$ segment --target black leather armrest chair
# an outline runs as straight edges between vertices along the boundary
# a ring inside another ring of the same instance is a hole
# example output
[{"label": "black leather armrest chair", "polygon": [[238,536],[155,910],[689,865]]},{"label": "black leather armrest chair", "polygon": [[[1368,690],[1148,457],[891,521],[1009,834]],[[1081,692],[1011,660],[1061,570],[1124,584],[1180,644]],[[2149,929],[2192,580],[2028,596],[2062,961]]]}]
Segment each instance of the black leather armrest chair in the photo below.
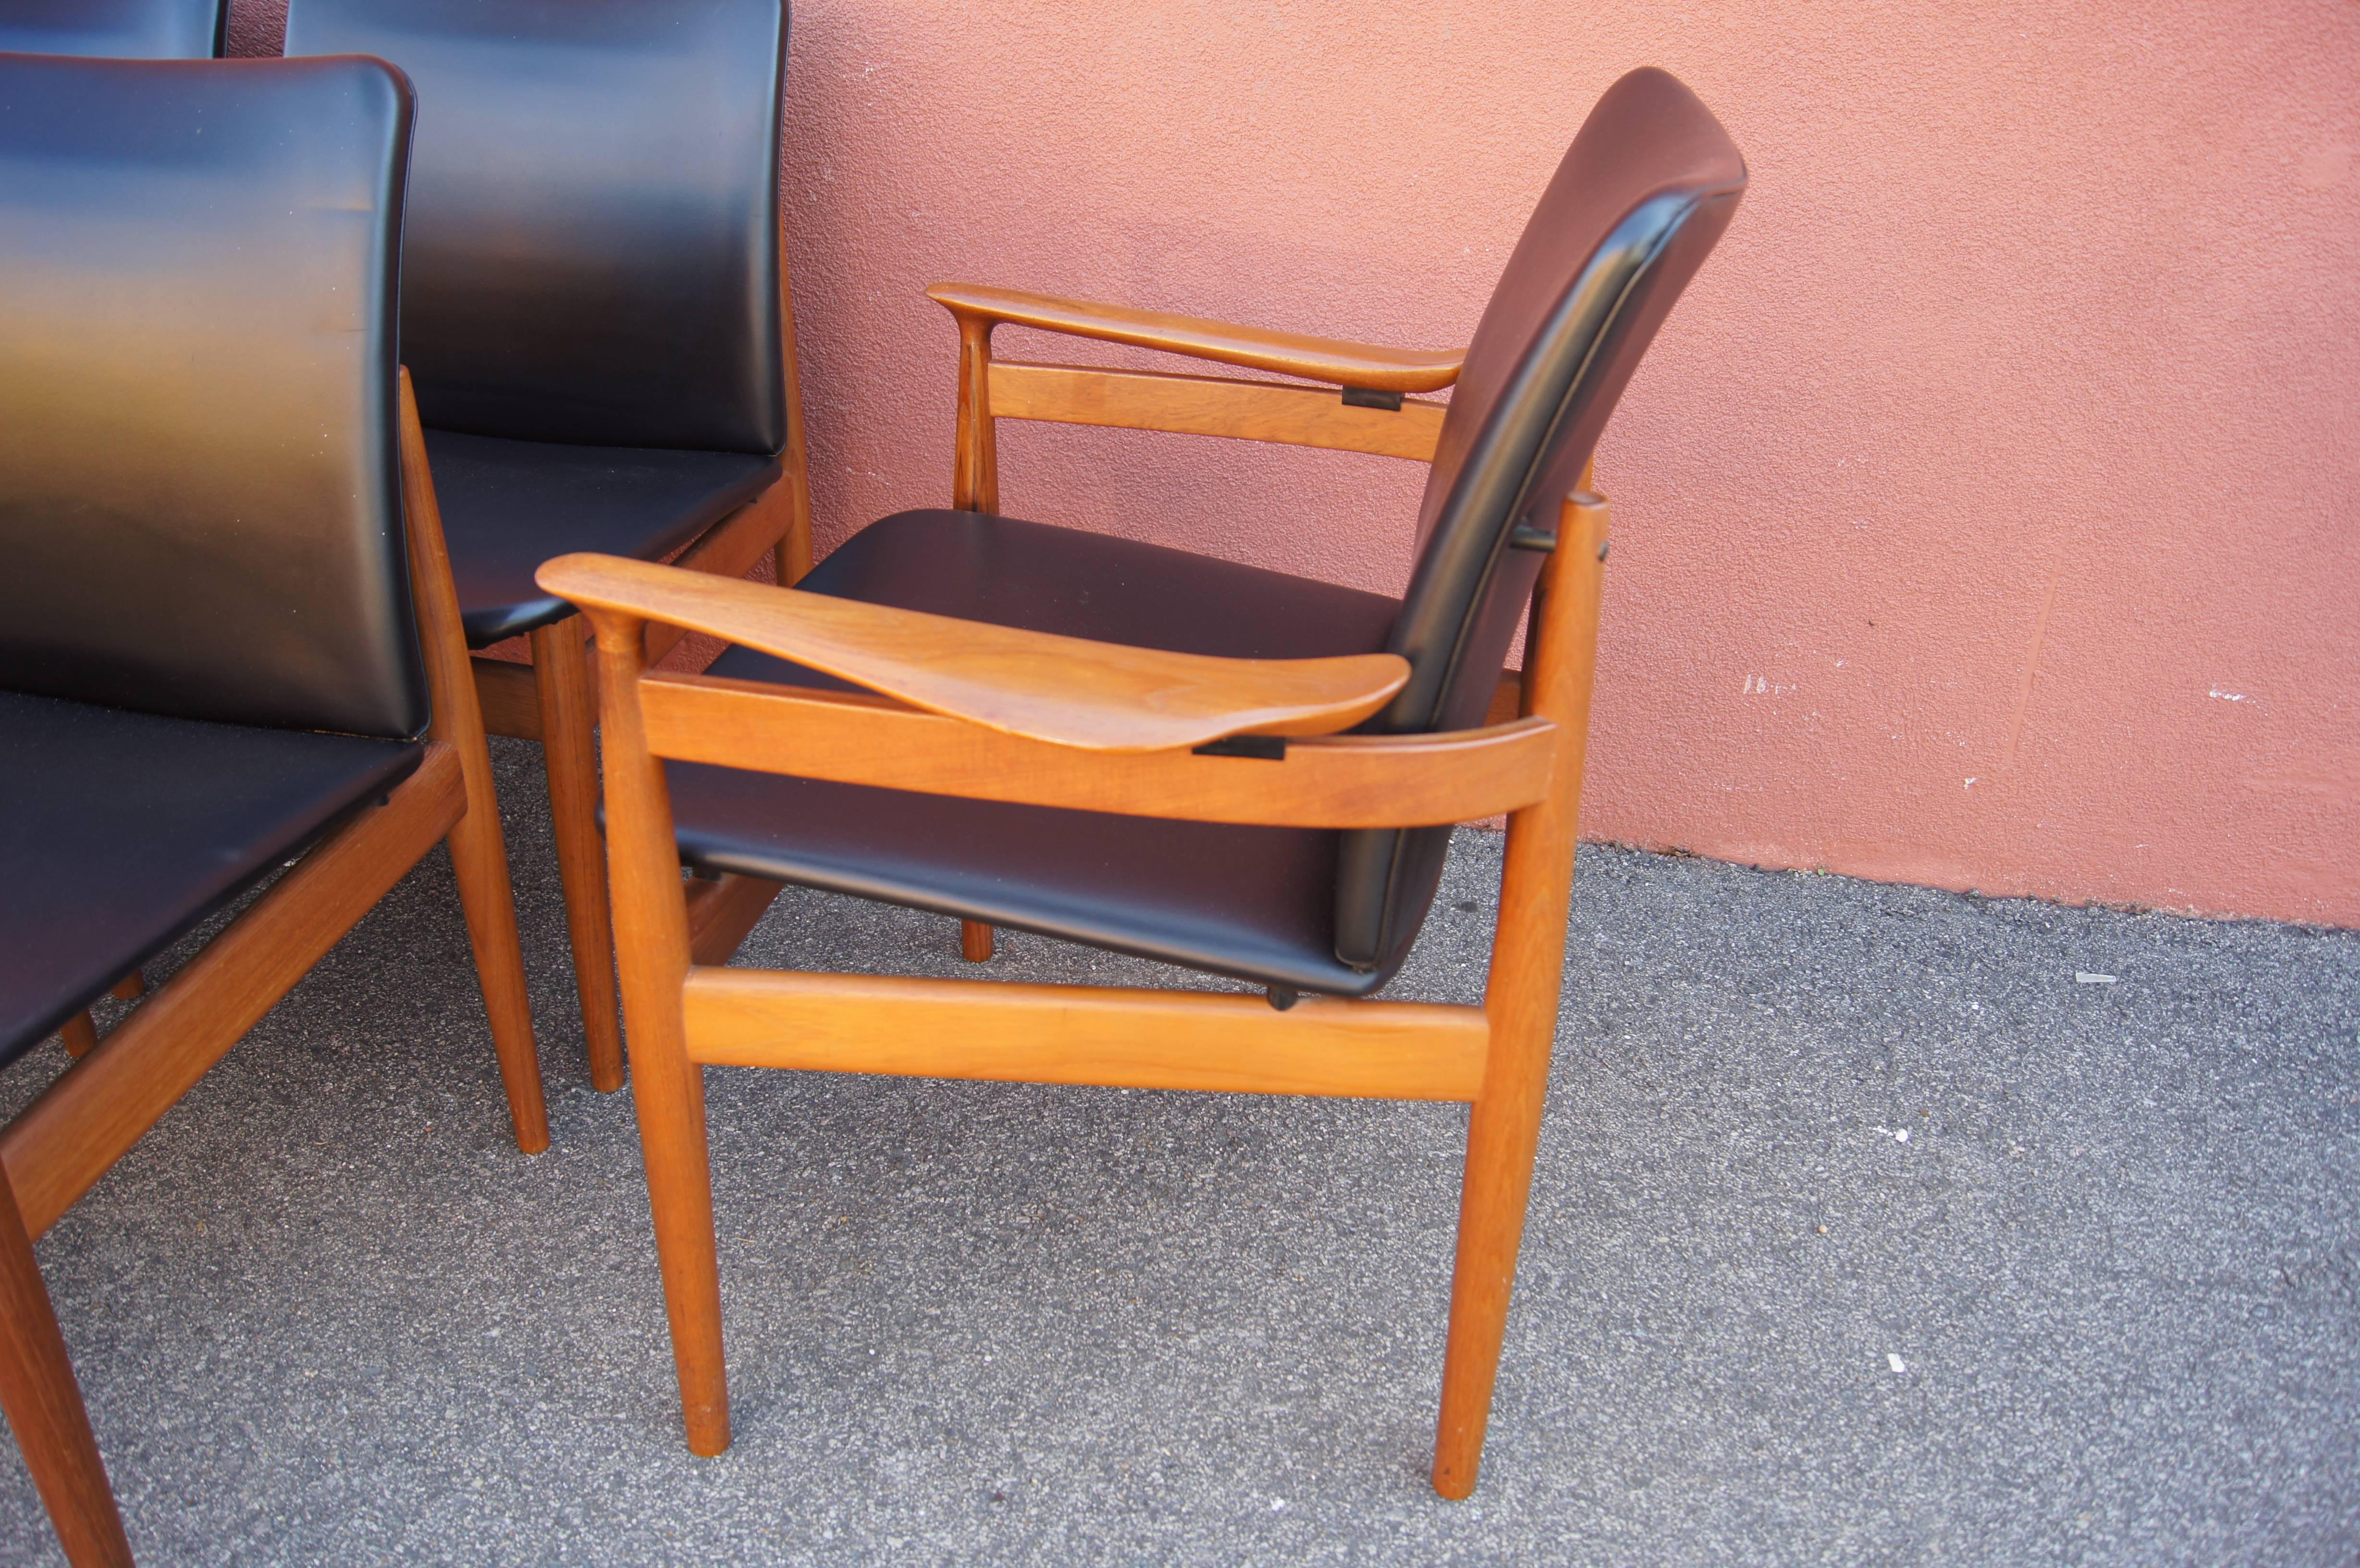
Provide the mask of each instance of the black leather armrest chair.
[{"label": "black leather armrest chair", "polygon": [[[962,326],[960,510],[902,513],[869,526],[789,593],[586,556],[550,562],[541,578],[593,615],[601,652],[610,849],[634,1083],[690,1448],[714,1454],[730,1441],[701,1075],[707,1066],[752,1066],[1174,1088],[1460,1100],[1472,1105],[1433,1485],[1454,1498],[1473,1487],[1498,1362],[1555,1034],[1605,542],[1605,506],[1582,489],[1597,439],[1657,329],[1732,218],[1746,180],[1743,160],[1710,112],[1674,78],[1645,69],[1601,97],[1541,198],[1464,354],[1386,350],[997,290],[937,288]],[[1115,538],[993,515],[993,418],[1062,418],[1431,458],[1414,574],[1401,601]],[[767,890],[789,881],[1152,957],[1263,986],[1257,997],[723,968]],[[1436,894],[1451,823],[1511,811],[1498,929],[1481,1007],[1375,1000],[1407,956]],[[992,325],[1016,321],[1328,381],[1338,390],[989,361]],[[737,643],[703,677],[649,673],[641,645],[649,623],[684,626]],[[1521,718],[1488,723],[1506,651],[1530,612]],[[727,879],[683,900],[680,860]],[[1448,410],[1399,396],[1457,382]]]},{"label": "black leather armrest chair", "polygon": [[228,0],[0,0],[0,50],[98,58],[194,60],[219,56],[223,48]]},{"label": "black leather armrest chair", "polygon": [[542,741],[593,1082],[605,1090],[623,1082],[593,740],[595,713],[581,619],[532,581],[541,561],[569,550],[600,550],[738,577],[770,552],[782,583],[809,567],[809,507],[779,211],[778,152],[786,21],[782,0],[633,0],[633,4],[552,5],[546,0],[293,0],[285,35],[288,55],[359,51],[386,59],[410,75],[421,104],[410,180],[402,328],[471,647],[528,637],[532,665],[479,659],[475,669],[490,730]]},{"label": "black leather armrest chair", "polygon": [[0,1062],[17,1059],[163,949],[292,863],[198,953],[0,1132],[0,1402],[71,1561],[127,1563],[129,1550],[30,1246],[439,839],[449,839],[519,1146],[537,1151],[549,1138],[485,741],[431,506],[406,530],[396,305],[410,92],[376,60],[180,63],[9,54],[0,54]]}]

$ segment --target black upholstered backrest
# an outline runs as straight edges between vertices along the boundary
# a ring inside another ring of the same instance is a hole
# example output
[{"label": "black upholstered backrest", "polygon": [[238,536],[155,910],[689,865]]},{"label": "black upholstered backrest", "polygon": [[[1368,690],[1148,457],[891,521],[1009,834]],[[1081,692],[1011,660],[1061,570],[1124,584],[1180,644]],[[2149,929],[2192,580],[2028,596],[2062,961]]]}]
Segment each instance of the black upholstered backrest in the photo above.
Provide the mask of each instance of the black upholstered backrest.
[{"label": "black upholstered backrest", "polygon": [[0,687],[191,717],[397,737],[417,733],[427,708],[409,595],[398,470],[396,314],[401,194],[411,97],[399,75],[374,60],[153,62],[0,54]]},{"label": "black upholstered backrest", "polygon": [[[1578,480],[1614,406],[1665,316],[1728,223],[1746,180],[1743,158],[1710,113],[1677,79],[1650,67],[1614,82],[1592,110],[1536,207],[1479,324],[1452,397],[1420,515],[1417,561],[1391,646],[1412,662],[1412,680],[1371,728],[1393,733],[1467,728],[1481,721],[1537,577],[1540,554],[1509,546],[1519,523],[1553,533],[1558,504]],[[1390,969],[1405,958],[1437,885],[1448,829],[1344,834],[1338,900],[1338,956],[1357,966]]]},{"label": "black upholstered backrest", "polygon": [[195,60],[217,56],[221,51],[227,10],[226,0],[0,0],[0,50],[99,58]]},{"label": "black upholstered backrest", "polygon": [[432,427],[521,440],[771,453],[785,443],[778,235],[778,134],[786,19],[781,0],[292,0],[285,51],[378,54],[410,74],[420,96],[405,260],[404,343],[424,419]]}]

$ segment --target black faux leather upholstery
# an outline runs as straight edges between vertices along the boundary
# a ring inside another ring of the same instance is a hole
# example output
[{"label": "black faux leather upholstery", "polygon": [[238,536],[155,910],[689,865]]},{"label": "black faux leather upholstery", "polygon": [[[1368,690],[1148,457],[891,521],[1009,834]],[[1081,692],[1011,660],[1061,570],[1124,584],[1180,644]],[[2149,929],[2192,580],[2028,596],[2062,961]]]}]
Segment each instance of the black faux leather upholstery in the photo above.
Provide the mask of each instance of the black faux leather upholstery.
[{"label": "black faux leather upholstery", "polygon": [[[1479,325],[1453,394],[1419,517],[1419,556],[1390,648],[1411,660],[1412,680],[1368,729],[1386,734],[1461,729],[1480,723],[1536,579],[1541,556],[1506,547],[1518,523],[1554,532],[1558,504],[1574,485],[1655,332],[1732,216],[1747,178],[1742,156],[1707,108],[1668,73],[1647,67],[1619,79],[1593,107],[1522,234]],[[1439,879],[1448,829],[1348,833],[1340,855],[1337,908],[1338,953],[1346,963],[1387,973],[1399,966],[1421,926]]]},{"label": "black faux leather upholstery", "polygon": [[[764,876],[1026,929],[1294,989],[1357,995],[1375,989],[1382,977],[1339,964],[1332,949],[1337,833],[1196,823],[966,800],[676,763],[667,765],[683,856],[692,865]],[[1131,646],[1236,657],[1306,658],[1382,648],[1400,606],[1386,597],[1108,536],[971,513],[921,510],[874,523],[832,554],[799,586],[853,599]],[[843,690],[835,680],[743,648],[726,652],[712,674]],[[1223,765],[1251,770],[1273,765],[1243,757]]]},{"label": "black faux leather upholstery", "polygon": [[131,61],[0,54],[0,687],[217,721],[400,737],[416,734],[428,715],[407,586],[393,414],[401,167],[411,103],[400,77],[376,60]]},{"label": "black faux leather upholstery", "polygon": [[404,566],[394,412],[396,268],[410,99],[399,76],[375,60],[165,63],[0,54],[0,1062],[23,1051],[110,984],[418,766],[426,706]]},{"label": "black faux leather upholstery", "polygon": [[0,0],[0,50],[85,57],[194,60],[217,56],[221,51],[227,10],[226,0]]},{"label": "black faux leather upholstery", "polygon": [[417,743],[190,721],[0,691],[0,1064],[29,1050],[104,990],[359,808],[388,791],[415,769],[424,751]]},{"label": "black faux leather upholstery", "polygon": [[668,556],[768,487],[781,474],[776,460],[747,453],[590,446],[508,440],[429,430],[426,442],[468,642],[478,648],[572,615],[573,606],[541,591],[532,574],[543,561],[568,551],[587,550],[653,560]]},{"label": "black faux leather upholstery", "polygon": [[785,441],[777,226],[779,117],[786,25],[782,0],[294,0],[287,17],[286,53],[360,52],[384,57],[410,75],[422,104],[410,169],[403,346],[428,426],[519,440],[775,454]]}]

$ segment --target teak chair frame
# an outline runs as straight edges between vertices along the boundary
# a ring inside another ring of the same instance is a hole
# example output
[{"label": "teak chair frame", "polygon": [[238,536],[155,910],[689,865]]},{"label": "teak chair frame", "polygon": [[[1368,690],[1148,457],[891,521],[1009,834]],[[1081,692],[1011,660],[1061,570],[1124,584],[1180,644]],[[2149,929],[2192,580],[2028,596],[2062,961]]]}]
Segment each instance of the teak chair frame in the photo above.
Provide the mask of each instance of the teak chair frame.
[{"label": "teak chair frame", "polygon": [[[924,672],[960,658],[960,642],[875,605],[827,610],[822,619],[876,622],[874,646],[857,659],[809,634],[814,597],[693,582],[632,562],[572,556],[543,567],[542,585],[582,605],[596,631],[606,742],[609,851],[634,1087],[689,1445],[717,1455],[730,1443],[702,1068],[731,1065],[1120,1086],[1466,1101],[1472,1105],[1432,1485],[1452,1499],[1473,1490],[1491,1402],[1554,1041],[1607,544],[1607,506],[1585,488],[1567,496],[1535,592],[1515,718],[1457,735],[1339,735],[1375,702],[1307,727],[1232,726],[1295,735],[1278,764],[1134,745],[1103,710],[1107,681],[1069,639],[1040,637],[1022,675],[1006,656],[1032,634],[1005,632],[993,671],[1038,714],[1069,700],[1075,710],[1027,731],[989,703],[962,712]],[[1501,909],[1481,1007],[1312,997],[1283,1010],[1251,996],[723,969],[780,885],[738,876],[682,888],[664,758],[974,798],[1207,821],[1332,828],[1428,826],[1509,814]],[[970,510],[997,506],[993,419],[1017,417],[1227,435],[1431,460],[1442,407],[1382,396],[1449,385],[1458,355],[1414,354],[994,290],[937,286],[962,332],[956,502]],[[1344,386],[1341,401],[1310,387],[989,360],[990,329],[1002,321],[1155,347]],[[821,668],[881,694],[845,694],[649,670],[651,626],[713,635]],[[1199,660],[1249,675],[1262,661]]]},{"label": "teak chair frame", "polygon": [[[472,656],[475,682],[487,733],[540,741],[550,795],[551,813],[592,1083],[602,1093],[621,1088],[625,1067],[613,965],[614,942],[603,836],[598,825],[597,697],[587,626],[575,615],[529,632],[530,664],[478,654]],[[711,527],[673,560],[680,568],[731,578],[742,577],[770,554],[779,585],[792,586],[812,566],[811,499],[785,234],[782,223],[778,237],[781,343],[787,435],[779,458],[781,474],[763,494]],[[654,627],[648,657],[652,663],[668,653],[682,634]]]},{"label": "teak chair frame", "polygon": [[70,1562],[81,1566],[130,1564],[131,1552],[32,1245],[128,1150],[441,839],[448,844],[518,1145],[528,1155],[546,1149],[550,1135],[486,737],[407,370],[399,375],[399,438],[410,581],[432,711],[423,760],[411,775],[320,841],[152,995],[136,971],[115,992],[145,999],[102,1040],[83,1013],[65,1031],[79,1058],[0,1132],[0,1402]]}]

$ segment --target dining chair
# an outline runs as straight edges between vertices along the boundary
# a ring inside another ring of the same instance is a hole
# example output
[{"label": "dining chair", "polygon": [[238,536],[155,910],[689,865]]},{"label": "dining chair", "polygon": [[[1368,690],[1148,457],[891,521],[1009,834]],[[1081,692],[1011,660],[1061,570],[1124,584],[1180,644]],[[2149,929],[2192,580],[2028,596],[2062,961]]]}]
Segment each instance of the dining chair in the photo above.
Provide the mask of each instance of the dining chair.
[{"label": "dining chair", "polygon": [[[1433,1486],[1451,1498],[1472,1490],[1499,1361],[1556,1024],[1606,539],[1606,506],[1583,487],[1599,433],[1662,321],[1730,221],[1746,181],[1743,158],[1709,111],[1670,75],[1642,69],[1604,93],[1539,201],[1464,354],[1407,353],[988,290],[936,289],[962,331],[960,495],[979,509],[903,513],[869,526],[790,591],[587,554],[548,562],[538,581],[589,615],[601,658],[608,837],[632,1076],[689,1448],[713,1455],[730,1442],[702,1070],[743,1066],[1124,1086],[1468,1101],[1470,1114]],[[1058,418],[1431,458],[1414,572],[1401,601],[1157,547],[993,515],[992,418]],[[759,891],[792,881],[1143,955],[1259,985],[1262,996],[726,968],[744,911],[726,883],[682,882],[683,863]],[[1435,894],[1451,823],[1509,813],[1497,932],[1481,1007],[1373,999],[1404,962]],[[989,361],[991,327],[1018,321],[1328,383],[1341,389]],[[646,626],[695,630],[736,645],[702,676],[650,670]],[[1486,723],[1515,629],[1530,616],[1518,717]],[[1456,381],[1448,408],[1395,401]]]},{"label": "dining chair", "polygon": [[128,1542],[31,1246],[439,841],[448,842],[515,1136],[527,1153],[547,1147],[547,1123],[486,744],[418,433],[396,362],[402,180],[412,100],[399,75],[375,60],[185,62],[70,59],[0,54],[0,1063],[21,1057],[127,975],[226,909],[235,916],[0,1131],[0,1403],[71,1562],[127,1563]]},{"label": "dining chair", "polygon": [[227,12],[226,0],[0,0],[0,51],[90,57],[191,60],[217,57],[222,52]]},{"label": "dining chair", "polygon": [[470,648],[527,638],[530,664],[479,657],[473,664],[488,729],[541,742],[592,1079],[604,1091],[623,1078],[598,801],[595,695],[583,622],[531,580],[541,561],[569,550],[600,550],[738,577],[769,554],[780,583],[793,583],[810,564],[809,500],[778,193],[780,119],[786,27],[782,0],[294,0],[287,15],[286,54],[371,53],[408,73],[422,105],[410,163],[401,322]]}]

